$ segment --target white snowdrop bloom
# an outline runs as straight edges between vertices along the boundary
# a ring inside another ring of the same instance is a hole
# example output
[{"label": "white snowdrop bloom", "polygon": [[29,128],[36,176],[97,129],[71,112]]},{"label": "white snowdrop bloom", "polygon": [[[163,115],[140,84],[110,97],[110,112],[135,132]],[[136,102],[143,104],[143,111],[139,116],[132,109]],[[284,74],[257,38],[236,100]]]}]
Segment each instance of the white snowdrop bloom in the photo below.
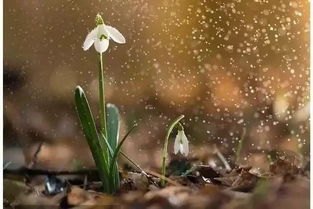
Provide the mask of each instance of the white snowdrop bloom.
[{"label": "white snowdrop bloom", "polygon": [[101,15],[98,14],[96,17],[96,24],[97,26],[87,35],[85,40],[83,44],[83,48],[85,51],[89,49],[93,44],[97,52],[101,53],[105,52],[108,48],[109,44],[109,40],[111,39],[116,42],[122,44],[126,43],[126,41],[123,35],[115,28],[111,26],[107,25],[105,25]]},{"label": "white snowdrop bloom", "polygon": [[178,132],[175,139],[174,146],[174,153],[177,154],[179,152],[184,155],[187,156],[189,152],[189,143],[187,138],[183,130],[178,130]]}]

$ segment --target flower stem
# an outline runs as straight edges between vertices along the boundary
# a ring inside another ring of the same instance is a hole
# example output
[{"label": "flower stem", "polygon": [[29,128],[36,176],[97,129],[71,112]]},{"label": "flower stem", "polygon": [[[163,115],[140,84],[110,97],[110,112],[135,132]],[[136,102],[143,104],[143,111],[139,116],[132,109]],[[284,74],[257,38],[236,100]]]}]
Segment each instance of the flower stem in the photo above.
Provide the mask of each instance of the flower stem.
[{"label": "flower stem", "polygon": [[[165,176],[166,170],[166,163],[168,148],[168,143],[170,135],[175,126],[178,124],[180,120],[184,118],[184,115],[179,116],[177,119],[176,119],[173,121],[168,130],[167,133],[165,140],[163,149],[162,164],[162,176]],[[162,178],[161,181],[161,186],[164,186],[165,182],[164,178]]]},{"label": "flower stem", "polygon": [[[100,109],[100,133],[104,135],[105,137],[104,141],[105,140],[107,140],[107,135],[106,116],[106,106],[105,101],[104,76],[103,61],[102,57],[102,53],[99,53],[99,91]],[[107,185],[103,185],[108,187],[104,188],[107,192],[112,193],[112,189],[110,183]],[[109,159],[109,151],[107,150],[103,150],[105,158],[107,159],[107,163]]]},{"label": "flower stem", "polygon": [[245,135],[246,137],[246,129],[244,126],[243,130],[240,140],[238,143],[236,151],[236,157],[235,162],[238,163],[239,161],[239,160],[243,146]]},{"label": "flower stem", "polygon": [[100,109],[100,131],[107,139],[107,134],[106,117],[106,110],[105,101],[104,84],[104,75],[103,64],[102,53],[100,53],[99,56],[99,91]]}]

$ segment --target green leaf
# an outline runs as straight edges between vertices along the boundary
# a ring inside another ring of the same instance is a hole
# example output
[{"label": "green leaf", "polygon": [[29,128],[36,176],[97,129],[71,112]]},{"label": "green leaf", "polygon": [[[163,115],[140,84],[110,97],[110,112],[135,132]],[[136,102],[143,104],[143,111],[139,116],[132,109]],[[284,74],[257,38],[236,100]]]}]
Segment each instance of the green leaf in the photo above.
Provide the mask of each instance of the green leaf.
[{"label": "green leaf", "polygon": [[[111,188],[113,189],[111,190],[115,192],[119,186],[119,176],[117,163],[117,161],[113,167],[109,169],[109,175],[111,180],[110,181],[112,184]],[[106,138],[102,132],[100,135],[101,137],[99,138],[100,144],[102,148],[103,149],[107,149],[110,158],[109,159],[110,165],[114,162],[112,161],[114,153],[114,152],[111,146]]]},{"label": "green leaf", "polygon": [[111,172],[110,174],[112,179],[114,179],[114,184],[115,184],[117,188],[119,184],[120,184],[118,168],[117,159],[118,155],[123,144],[128,136],[137,125],[135,124],[127,133],[123,138],[114,151],[113,157],[112,157],[109,171]]},{"label": "green leaf", "polygon": [[77,86],[75,90],[75,101],[76,107],[83,130],[83,132],[86,138],[92,153],[94,160],[99,171],[101,181],[103,182],[103,185],[106,191],[110,190],[109,187],[109,179],[107,179],[109,173],[108,168],[108,164],[109,164],[106,158],[104,157],[106,156],[104,152],[101,148],[95,123],[90,109],[88,101],[85,94],[83,90],[80,86]]},{"label": "green leaf", "polygon": [[117,160],[118,155],[123,144],[129,135],[133,130],[136,126],[137,128],[137,124],[135,124],[126,134],[120,142],[117,147],[114,151],[114,152],[111,163],[110,167],[110,171],[112,171],[113,167]]},{"label": "green leaf", "polygon": [[119,121],[119,112],[117,107],[113,104],[107,104],[107,135],[109,144],[113,151],[116,149],[118,141],[119,135],[120,124]]},{"label": "green leaf", "polygon": [[102,148],[103,149],[107,148],[109,152],[110,157],[112,160],[114,152],[112,148],[111,147],[111,146],[108,141],[105,137],[103,133],[101,133],[101,136],[99,140],[100,140],[100,144]]}]

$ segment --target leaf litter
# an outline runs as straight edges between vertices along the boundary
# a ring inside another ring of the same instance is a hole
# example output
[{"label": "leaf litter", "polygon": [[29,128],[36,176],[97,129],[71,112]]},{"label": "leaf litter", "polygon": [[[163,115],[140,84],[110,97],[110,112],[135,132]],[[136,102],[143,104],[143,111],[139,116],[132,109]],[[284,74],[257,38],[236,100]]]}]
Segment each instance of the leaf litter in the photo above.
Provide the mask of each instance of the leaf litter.
[{"label": "leaf litter", "polygon": [[155,208],[205,208],[214,209],[219,208],[223,209],[256,208],[268,209],[281,208],[309,208],[309,181],[307,164],[300,160],[298,156],[293,153],[277,151],[271,162],[267,173],[260,172],[251,166],[244,166],[236,165],[230,170],[226,168],[204,164],[196,158],[173,157],[167,166],[166,186],[162,187],[161,181],[162,175],[153,171],[124,170],[120,173],[121,179],[121,187],[115,195],[109,195],[102,192],[100,179],[94,179],[94,173],[88,182],[88,172],[83,179],[80,175],[70,175],[71,178],[57,175],[46,177],[38,185],[38,175],[27,177],[32,181],[26,185],[19,179],[14,179],[7,174],[4,185],[6,189],[4,193],[5,206],[13,208],[17,206],[25,208],[30,205],[52,205],[61,208]]}]

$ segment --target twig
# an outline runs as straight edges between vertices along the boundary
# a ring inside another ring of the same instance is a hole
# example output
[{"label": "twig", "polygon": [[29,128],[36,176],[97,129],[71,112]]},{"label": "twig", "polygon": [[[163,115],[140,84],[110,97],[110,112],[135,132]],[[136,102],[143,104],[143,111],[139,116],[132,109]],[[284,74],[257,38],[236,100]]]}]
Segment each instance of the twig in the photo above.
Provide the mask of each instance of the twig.
[{"label": "twig", "polygon": [[85,175],[84,177],[83,188],[86,189],[88,184],[88,175]]},{"label": "twig", "polygon": [[141,174],[142,174],[147,178],[149,182],[157,186],[158,186],[155,181],[150,177],[152,176],[150,176],[137,164],[124,153],[122,152],[120,152],[124,158],[125,158],[139,170]]},{"label": "twig", "polygon": [[126,158],[133,166],[134,164],[134,168],[135,167],[142,173],[147,176],[147,173],[137,164],[131,159],[123,152],[120,152],[124,158]]},{"label": "twig", "polygon": [[156,172],[148,170],[147,172],[152,175],[158,177],[158,178],[166,180],[167,182],[173,185],[178,186],[182,186],[182,185],[171,179]]},{"label": "twig", "polygon": [[43,143],[44,142],[40,142],[33,156],[31,161],[28,166],[28,168],[33,168],[36,164],[38,159],[38,155],[41,150]]},{"label": "twig", "polygon": [[227,171],[231,171],[231,168],[229,164],[223,155],[219,150],[215,144],[214,146],[214,150],[217,155],[224,165]]},{"label": "twig", "polygon": [[4,169],[5,169],[9,167],[12,163],[11,161],[7,162],[4,162],[3,170]]}]

